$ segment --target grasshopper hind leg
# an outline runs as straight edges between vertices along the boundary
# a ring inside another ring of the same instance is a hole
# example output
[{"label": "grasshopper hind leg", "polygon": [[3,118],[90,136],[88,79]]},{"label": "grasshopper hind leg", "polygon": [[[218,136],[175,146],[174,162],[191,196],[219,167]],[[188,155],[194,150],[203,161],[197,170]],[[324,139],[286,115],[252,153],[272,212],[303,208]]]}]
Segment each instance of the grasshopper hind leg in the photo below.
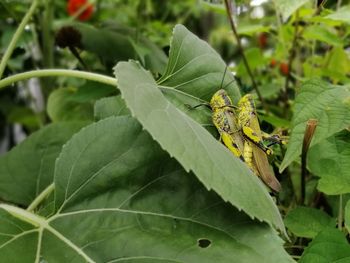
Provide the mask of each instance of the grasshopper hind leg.
[{"label": "grasshopper hind leg", "polygon": [[230,134],[226,132],[221,132],[220,138],[221,140],[224,144],[235,156],[239,158],[244,162],[245,162],[244,156],[243,155],[237,144],[235,142]]}]

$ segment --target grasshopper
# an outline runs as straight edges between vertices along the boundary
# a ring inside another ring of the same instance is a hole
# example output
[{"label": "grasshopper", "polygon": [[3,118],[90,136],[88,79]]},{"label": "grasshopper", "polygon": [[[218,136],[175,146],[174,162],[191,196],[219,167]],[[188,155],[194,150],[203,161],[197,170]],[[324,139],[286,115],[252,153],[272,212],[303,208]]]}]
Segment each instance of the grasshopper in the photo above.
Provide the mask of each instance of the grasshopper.
[{"label": "grasshopper", "polygon": [[221,89],[212,96],[210,102],[210,106],[212,110],[212,120],[218,131],[220,135],[220,139],[232,153],[243,161],[245,161],[243,155],[243,139],[239,131],[238,124],[235,115],[235,113],[232,107],[232,102],[225,90]]},{"label": "grasshopper", "polygon": [[[266,155],[263,149],[259,147],[250,140],[245,139],[244,144],[244,152],[243,156],[248,164],[256,174],[260,176],[265,183],[275,191],[279,192],[281,188],[280,184],[275,177],[273,172],[270,166]],[[247,94],[248,95],[243,96],[238,103],[238,122],[243,131],[248,129],[248,131],[253,130],[258,137],[261,142],[265,138],[266,140],[270,140],[273,144],[279,142],[279,138],[275,135],[269,136],[261,131],[257,115],[254,101],[251,95]]]}]

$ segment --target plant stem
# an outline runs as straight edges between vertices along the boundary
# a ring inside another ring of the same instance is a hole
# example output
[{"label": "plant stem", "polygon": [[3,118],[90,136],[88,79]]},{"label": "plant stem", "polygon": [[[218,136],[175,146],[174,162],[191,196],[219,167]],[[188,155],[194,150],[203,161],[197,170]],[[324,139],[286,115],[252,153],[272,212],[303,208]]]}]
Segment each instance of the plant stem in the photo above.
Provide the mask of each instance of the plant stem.
[{"label": "plant stem", "polygon": [[289,52],[288,65],[288,67],[289,71],[285,79],[285,82],[283,96],[284,105],[285,105],[284,109],[285,113],[288,107],[288,90],[289,82],[291,78],[291,74],[290,73],[292,66],[292,64],[297,52],[297,43],[299,27],[298,28],[299,21],[298,16],[299,18],[298,11],[296,11],[296,18],[294,22],[295,23],[293,40],[291,48]]},{"label": "plant stem", "polygon": [[7,49],[4,54],[0,63],[0,79],[1,79],[5,69],[8,61],[12,54],[16,46],[18,40],[25,27],[33,14],[38,4],[38,0],[33,0],[31,7],[23,18],[15,33],[12,38],[10,43]]},{"label": "plant stem", "polygon": [[92,73],[88,72],[75,70],[57,69],[47,69],[43,70],[35,70],[17,74],[14,75],[1,80],[0,81],[0,90],[5,87],[10,85],[16,82],[27,79],[37,77],[46,77],[57,76],[74,77],[81,78],[102,83],[109,85],[116,86],[117,84],[117,79],[112,77],[105,76],[101,74]]},{"label": "plant stem", "polygon": [[249,76],[252,82],[252,85],[258,96],[264,109],[267,111],[266,105],[264,100],[256,83],[255,79],[251,70],[247,59],[245,55],[244,50],[242,45],[238,34],[232,17],[233,17],[232,10],[228,0],[225,0],[225,4],[228,18],[234,36],[236,40],[238,49],[242,57],[243,62]]},{"label": "plant stem", "polygon": [[343,201],[342,194],[340,194],[339,197],[339,205],[338,218],[337,222],[338,220],[338,228],[341,232],[342,231],[343,219]]},{"label": "plant stem", "polygon": [[26,210],[30,212],[34,210],[45,198],[51,194],[55,187],[53,182],[41,192],[33,201],[28,207]]}]

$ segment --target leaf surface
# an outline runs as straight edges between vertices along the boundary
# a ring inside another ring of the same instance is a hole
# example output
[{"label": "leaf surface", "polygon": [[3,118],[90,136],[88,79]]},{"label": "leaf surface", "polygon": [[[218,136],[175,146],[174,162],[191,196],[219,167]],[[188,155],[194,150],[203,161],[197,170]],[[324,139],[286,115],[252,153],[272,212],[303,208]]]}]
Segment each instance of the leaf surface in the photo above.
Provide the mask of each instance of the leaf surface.
[{"label": "leaf surface", "polygon": [[344,130],[330,137],[311,148],[308,157],[309,168],[312,173],[320,178],[318,184],[318,189],[323,192],[329,195],[336,195],[348,193],[350,192],[350,131]]},{"label": "leaf surface", "polygon": [[308,0],[292,0],[294,1],[286,0],[273,0],[277,8],[281,14],[284,20],[286,20],[300,7],[305,4],[312,1]]},{"label": "leaf surface", "polygon": [[316,209],[308,207],[297,207],[287,214],[286,218],[284,220],[286,227],[294,234],[299,237],[314,238],[319,232],[328,227],[335,226],[335,220],[321,210]]},{"label": "leaf surface", "polygon": [[314,262],[323,263],[330,263],[334,262],[341,263],[345,263],[350,261],[350,247],[343,233],[336,229],[330,228],[321,232],[316,236],[305,250],[299,262],[304,263]]},{"label": "leaf surface", "polygon": [[280,167],[280,171],[282,171],[301,154],[302,144],[307,121],[310,119],[318,119],[318,124],[314,136],[311,143],[311,147],[316,144],[347,127],[350,125],[350,91],[344,86],[334,86],[320,80],[315,79],[307,81],[303,84],[299,93],[296,98],[294,113],[291,126],[292,126],[291,134],[286,154]]},{"label": "leaf surface", "polygon": [[63,122],[49,125],[34,133],[23,142],[14,148],[9,152],[0,158],[0,198],[4,200],[25,206],[29,205],[33,199],[53,181],[55,160],[59,154],[64,143],[71,138],[71,136],[84,126],[87,122]]},{"label": "leaf surface", "polygon": [[158,85],[163,86],[171,87],[204,100],[209,101],[211,97],[219,88],[223,79],[222,87],[226,89],[235,103],[240,99],[240,93],[233,76],[227,70],[225,74],[226,65],[217,52],[212,48],[206,42],[201,40],[181,25],[176,25],[174,29],[173,36],[170,46],[169,59],[165,72],[162,77],[158,80]]}]

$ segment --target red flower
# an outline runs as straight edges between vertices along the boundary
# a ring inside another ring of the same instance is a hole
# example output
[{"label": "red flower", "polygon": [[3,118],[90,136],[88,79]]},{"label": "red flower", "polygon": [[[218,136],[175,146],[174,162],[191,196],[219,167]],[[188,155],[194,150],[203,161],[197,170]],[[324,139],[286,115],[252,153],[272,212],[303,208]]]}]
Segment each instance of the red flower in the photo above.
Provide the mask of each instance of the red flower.
[{"label": "red flower", "polygon": [[287,76],[289,73],[289,67],[287,63],[283,62],[280,64],[280,65],[279,69],[281,74]]},{"label": "red flower", "polygon": [[80,21],[84,21],[88,20],[91,16],[93,12],[93,5],[88,3],[88,1],[86,0],[69,0],[67,6],[67,11],[70,16],[72,16],[76,14],[79,10],[85,6],[87,6],[86,7],[82,13],[78,16],[78,18]]},{"label": "red flower", "polygon": [[270,67],[274,67],[278,64],[277,63],[276,59],[272,58],[270,62]]}]

